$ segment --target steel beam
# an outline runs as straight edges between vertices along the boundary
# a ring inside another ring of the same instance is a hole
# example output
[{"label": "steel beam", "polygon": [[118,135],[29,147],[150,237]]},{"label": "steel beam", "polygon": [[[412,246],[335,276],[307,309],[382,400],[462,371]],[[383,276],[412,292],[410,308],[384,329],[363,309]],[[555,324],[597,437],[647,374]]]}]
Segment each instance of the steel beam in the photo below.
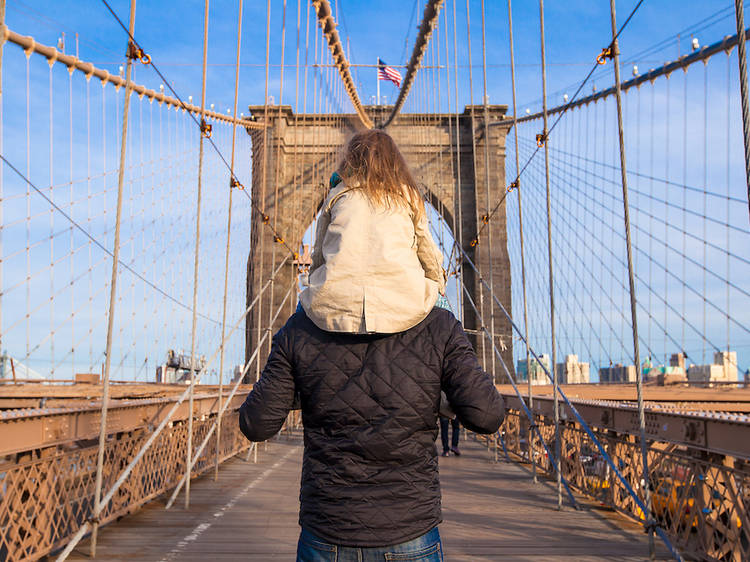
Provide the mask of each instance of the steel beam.
[{"label": "steel beam", "polygon": [[[647,439],[671,443],[743,459],[750,459],[750,415],[715,412],[679,412],[672,410],[665,410],[657,406],[647,406],[645,412]],[[601,400],[580,400],[570,400],[584,419],[591,427],[639,436],[638,411],[635,404]],[[550,418],[553,416],[553,397],[535,395],[532,413]],[[503,393],[507,408],[520,411],[524,408],[516,394]],[[566,404],[560,404],[560,420],[574,422],[574,414]]]},{"label": "steel beam", "polygon": [[[87,406],[9,410],[0,412],[0,457],[26,451],[60,445],[74,446],[77,441],[95,439],[98,435],[101,412],[99,402],[92,402]],[[108,417],[107,430],[109,434],[132,431],[141,428],[151,428],[159,424],[178,397],[138,400],[112,400]],[[196,395],[194,403],[194,415],[199,418],[216,412],[218,404],[218,394],[201,393]],[[187,419],[189,410],[188,403],[182,403],[173,417],[174,421]],[[238,409],[244,399],[243,395],[234,397],[229,406],[231,410]]]}]

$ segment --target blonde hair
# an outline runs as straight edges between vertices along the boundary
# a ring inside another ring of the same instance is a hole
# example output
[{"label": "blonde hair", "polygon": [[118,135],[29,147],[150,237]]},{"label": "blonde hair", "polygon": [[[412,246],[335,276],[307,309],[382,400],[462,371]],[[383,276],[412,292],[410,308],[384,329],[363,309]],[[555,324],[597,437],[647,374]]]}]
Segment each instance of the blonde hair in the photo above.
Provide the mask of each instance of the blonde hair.
[{"label": "blonde hair", "polygon": [[358,182],[360,187],[371,201],[389,207],[393,204],[400,204],[412,210],[416,220],[424,215],[425,209],[420,192],[400,151],[390,135],[379,129],[372,129],[354,134],[347,144],[338,169],[339,174],[348,185]]}]

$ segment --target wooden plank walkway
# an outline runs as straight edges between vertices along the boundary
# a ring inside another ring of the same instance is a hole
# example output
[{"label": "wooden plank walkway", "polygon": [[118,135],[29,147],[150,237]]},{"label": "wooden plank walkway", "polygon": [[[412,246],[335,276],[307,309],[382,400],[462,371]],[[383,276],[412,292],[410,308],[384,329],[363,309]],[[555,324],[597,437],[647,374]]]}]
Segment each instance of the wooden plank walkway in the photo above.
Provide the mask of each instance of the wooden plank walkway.
[{"label": "wooden plank walkway", "polygon": [[[222,465],[218,481],[214,483],[212,474],[192,482],[190,510],[184,510],[180,499],[170,511],[164,510],[165,498],[153,501],[138,512],[102,529],[99,536],[97,560],[164,561],[294,560],[299,529],[297,522],[299,484],[302,450],[301,439],[299,435],[289,438],[284,437],[260,447],[257,464],[237,458]],[[479,443],[470,440],[462,442],[463,456],[440,459],[444,521],[440,528],[447,560],[643,560],[648,558],[646,537],[638,527],[615,514],[603,511],[590,504],[582,511],[567,509],[557,512],[555,490],[551,483],[533,484],[524,468],[514,463],[492,463],[490,454]],[[69,560],[88,560],[88,541],[82,541]],[[660,558],[666,558],[662,548]]]}]

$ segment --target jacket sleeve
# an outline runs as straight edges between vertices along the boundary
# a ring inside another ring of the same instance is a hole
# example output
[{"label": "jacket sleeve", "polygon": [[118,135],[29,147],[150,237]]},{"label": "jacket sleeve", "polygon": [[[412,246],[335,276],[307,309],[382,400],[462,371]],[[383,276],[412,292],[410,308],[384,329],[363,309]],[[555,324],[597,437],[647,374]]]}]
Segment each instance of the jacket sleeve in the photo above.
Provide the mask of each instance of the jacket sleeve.
[{"label": "jacket sleeve", "polygon": [[455,321],[444,355],[441,385],[453,410],[462,424],[473,432],[484,434],[494,433],[503,421],[505,413],[504,402],[488,374],[484,372],[459,322]]},{"label": "jacket sleeve", "polygon": [[239,422],[242,433],[251,441],[264,441],[274,436],[281,428],[293,404],[295,387],[292,364],[289,358],[289,352],[287,332],[286,328],[282,328],[274,337],[269,357],[259,380],[254,386],[239,410]]},{"label": "jacket sleeve", "polygon": [[443,257],[442,253],[435,243],[429,231],[428,221],[426,215],[422,213],[422,216],[414,223],[418,257],[427,278],[437,282],[440,293],[444,294],[446,282],[446,276],[443,267]]}]

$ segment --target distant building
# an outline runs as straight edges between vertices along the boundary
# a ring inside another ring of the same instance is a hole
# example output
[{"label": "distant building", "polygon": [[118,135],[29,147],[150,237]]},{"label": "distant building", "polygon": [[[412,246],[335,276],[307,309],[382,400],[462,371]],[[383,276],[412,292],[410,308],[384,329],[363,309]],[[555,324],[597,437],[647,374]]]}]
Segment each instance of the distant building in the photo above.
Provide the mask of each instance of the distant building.
[{"label": "distant building", "polygon": [[687,377],[689,382],[734,382],[738,381],[737,353],[733,351],[719,351],[714,353],[714,360],[713,364],[707,365],[691,365],[687,371]]},{"label": "distant building", "polygon": [[[162,365],[157,366],[156,373],[156,382],[169,384],[178,383],[189,384],[190,380],[191,364],[191,358],[189,354],[177,353],[173,350],[168,350],[166,362]],[[206,367],[206,360],[205,356],[196,356],[194,362],[192,362],[194,375],[197,377]]]},{"label": "distant building", "polygon": [[624,366],[618,363],[616,365],[608,367],[603,367],[599,369],[599,377],[600,383],[611,383],[636,382],[636,367],[633,365]]},{"label": "distant building", "polygon": [[516,373],[518,382],[527,382],[529,379],[529,372],[531,376],[531,385],[537,385],[550,384],[550,381],[541,365],[544,365],[549,371],[551,363],[549,355],[543,354],[539,356],[540,358],[541,364],[534,358],[530,358],[530,369],[526,360],[519,360],[517,363]]},{"label": "distant building", "polygon": [[678,353],[670,355],[670,367],[680,367],[685,372],[685,357],[684,353]]},{"label": "distant building", "polygon": [[556,374],[559,384],[573,384],[588,383],[590,380],[590,367],[588,362],[579,362],[576,354],[570,354],[565,356],[565,362],[556,364]]}]

